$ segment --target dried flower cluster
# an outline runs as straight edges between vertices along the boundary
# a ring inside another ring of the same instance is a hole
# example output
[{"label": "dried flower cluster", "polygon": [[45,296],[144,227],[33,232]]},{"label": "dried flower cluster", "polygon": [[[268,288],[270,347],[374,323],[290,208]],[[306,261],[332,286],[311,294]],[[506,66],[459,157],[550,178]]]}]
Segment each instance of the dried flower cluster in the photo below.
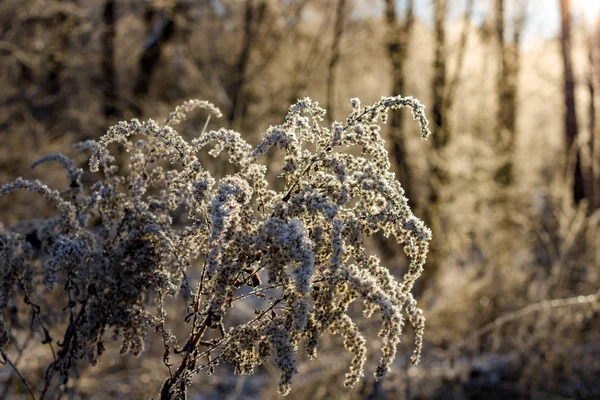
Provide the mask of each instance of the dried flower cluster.
[{"label": "dried flower cluster", "polygon": [[[351,303],[362,300],[365,316],[381,315],[381,357],[375,373],[377,380],[385,375],[394,359],[406,317],[417,334],[412,363],[419,362],[425,320],[410,291],[423,270],[431,232],[410,210],[401,185],[392,172],[380,131],[389,111],[408,106],[420,124],[423,139],[430,134],[422,105],[411,97],[388,97],[364,109],[358,99],[351,99],[352,110],[345,123],[335,122],[330,128],[322,126],[325,111],[308,97],[291,106],[283,124],[267,128],[261,143],[253,148],[236,132],[224,129],[204,132],[188,143],[173,128],[192,108],[204,108],[218,118],[221,112],[210,103],[193,100],[176,109],[163,124],[135,119],[115,125],[99,140],[75,144],[78,149],[91,151],[90,169],[103,177],[86,190],[81,182],[82,170],[62,154],[51,154],[33,163],[58,162],[64,167],[71,184],[62,194],[36,181],[17,180],[0,188],[1,195],[20,189],[38,192],[53,203],[57,216],[34,224],[26,234],[4,228],[0,229],[0,349],[9,343],[12,329],[17,329],[8,317],[8,308],[26,304],[44,335],[44,342],[59,348],[45,375],[44,395],[57,374],[66,381],[76,361],[85,357],[93,364],[103,352],[106,334],[122,339],[122,353],[141,354],[149,328],[163,336],[165,351],[164,361],[169,374],[160,391],[160,399],[183,398],[194,375],[204,368],[211,374],[220,359],[233,364],[236,373],[250,374],[270,357],[281,371],[280,393],[287,394],[296,371],[296,354],[301,345],[312,359],[317,356],[318,339],[325,333],[339,334],[353,357],[345,383],[351,387],[363,376],[367,350],[365,340],[347,312]],[[379,231],[403,244],[411,265],[400,282],[365,249],[364,239]],[[164,298],[184,290],[189,299],[185,321],[192,331],[182,346],[166,326]],[[45,324],[60,323],[60,315],[48,320],[41,298],[51,293],[58,284],[64,291],[64,304],[54,306],[66,309],[64,337],[54,343]],[[261,164],[261,157],[275,146],[286,152],[280,176],[285,182],[284,191],[274,191],[266,178],[267,166]],[[217,179],[200,163],[198,153],[207,145],[213,157],[225,150],[235,172]],[[225,316],[230,308],[253,297],[263,299],[265,306],[248,322],[231,326]],[[106,147],[116,141],[130,154],[128,167],[118,168]],[[198,267],[202,273],[191,283],[185,272]],[[45,290],[36,289],[37,282],[43,282]],[[345,150],[360,149],[360,156]]]}]

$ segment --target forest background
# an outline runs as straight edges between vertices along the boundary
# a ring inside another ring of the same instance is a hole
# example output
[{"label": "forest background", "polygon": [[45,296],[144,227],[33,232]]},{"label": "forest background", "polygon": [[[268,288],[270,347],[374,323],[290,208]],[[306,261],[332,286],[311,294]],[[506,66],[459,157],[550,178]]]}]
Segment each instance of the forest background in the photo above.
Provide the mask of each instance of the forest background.
[{"label": "forest background", "polygon": [[[68,185],[58,167],[28,169],[32,161],[47,153],[61,151],[86,166],[86,156],[71,149],[72,142],[99,138],[114,122],[132,118],[164,118],[179,103],[190,98],[209,100],[223,109],[223,120],[209,123],[235,129],[254,145],[268,126],[279,124],[295,99],[310,96],[328,110],[330,121],[347,116],[350,97],[359,97],[367,105],[389,95],[414,96],[424,103],[434,136],[422,143],[408,114],[393,113],[384,134],[393,169],[406,191],[412,208],[433,230],[432,248],[417,295],[428,321],[422,366],[407,368],[412,348],[406,343],[391,375],[376,384],[371,377],[358,390],[342,388],[348,357],[340,343],[332,338],[317,361],[304,363],[290,398],[471,398],[482,395],[488,398],[600,398],[600,327],[598,322],[600,275],[600,7],[595,0],[153,0],[5,0],[0,3],[0,185],[22,176],[62,187]],[[139,358],[106,356],[97,366],[84,369],[76,381],[78,396],[146,397],[154,394],[162,349],[157,345]],[[276,372],[267,366],[256,376],[234,376],[224,364],[222,373],[199,378],[191,393],[209,398],[276,398]],[[51,215],[45,200],[21,192],[0,198],[0,222],[8,226],[22,220]],[[371,245],[395,275],[401,275],[407,264],[400,247],[376,236]],[[0,395],[7,399],[17,384],[13,371],[4,365],[0,371]],[[19,356],[20,370],[35,373],[46,365],[34,351]],[[190,118],[181,134],[190,140],[203,129],[204,118]]]}]

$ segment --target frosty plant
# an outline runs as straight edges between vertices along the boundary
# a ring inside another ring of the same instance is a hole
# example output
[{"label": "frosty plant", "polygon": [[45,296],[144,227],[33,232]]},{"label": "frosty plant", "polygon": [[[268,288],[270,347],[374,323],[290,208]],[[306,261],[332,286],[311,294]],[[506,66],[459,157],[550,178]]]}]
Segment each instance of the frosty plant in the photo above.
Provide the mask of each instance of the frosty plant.
[{"label": "frosty plant", "polygon": [[[102,178],[86,190],[81,182],[82,170],[62,154],[51,154],[33,163],[58,162],[64,167],[71,183],[67,191],[54,191],[38,181],[19,179],[0,188],[2,196],[20,188],[42,194],[56,209],[56,217],[0,231],[0,348],[3,362],[10,362],[6,351],[20,325],[11,316],[16,308],[30,316],[32,329],[39,333],[43,343],[52,349],[53,359],[38,385],[25,385],[43,398],[65,382],[81,358],[94,365],[104,350],[106,336],[121,340],[123,353],[141,354],[148,330],[162,336],[166,379],[157,390],[160,399],[183,399],[194,375],[205,369],[210,374],[220,360],[232,364],[237,374],[249,374],[270,358],[281,371],[279,393],[289,394],[293,376],[297,374],[296,357],[301,348],[314,359],[323,333],[339,334],[353,357],[344,384],[352,387],[364,374],[367,343],[348,313],[350,304],[360,300],[365,315],[380,314],[381,357],[374,373],[377,379],[384,377],[395,357],[406,318],[412,326],[416,337],[412,363],[419,363],[425,320],[410,291],[423,270],[431,232],[410,210],[400,183],[395,178],[379,131],[390,110],[410,107],[425,140],[430,134],[422,105],[412,97],[388,97],[363,109],[358,99],[351,99],[352,110],[345,122],[322,127],[325,111],[308,97],[291,106],[283,124],[269,127],[254,149],[237,132],[225,129],[203,132],[189,143],[173,129],[193,109],[202,107],[218,118],[222,113],[209,102],[191,100],[176,109],[161,126],[153,120],[142,122],[136,119],[114,125],[100,140],[77,143],[76,149],[91,151],[90,169]],[[411,264],[400,282],[365,249],[365,238],[379,231],[402,244]],[[189,336],[178,339],[166,325],[165,297],[181,293],[189,300],[184,320]],[[225,150],[233,173],[217,180],[200,162],[197,154],[207,145],[213,157]],[[286,152],[279,176],[286,186],[279,192],[266,180],[267,165],[261,164],[265,154],[277,147]],[[231,308],[249,300],[263,305],[246,322],[234,324],[224,317]],[[114,141],[130,154],[128,166],[119,170],[107,148]]]}]

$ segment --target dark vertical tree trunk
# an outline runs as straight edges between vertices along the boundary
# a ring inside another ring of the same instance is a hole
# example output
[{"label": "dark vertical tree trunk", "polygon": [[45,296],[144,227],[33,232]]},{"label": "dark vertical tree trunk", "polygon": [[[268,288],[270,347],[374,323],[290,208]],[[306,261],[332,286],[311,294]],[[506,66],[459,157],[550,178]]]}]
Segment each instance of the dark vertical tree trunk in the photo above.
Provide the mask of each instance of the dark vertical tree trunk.
[{"label": "dark vertical tree trunk", "polygon": [[102,43],[103,52],[102,57],[102,67],[104,103],[104,114],[105,118],[109,124],[113,117],[121,117],[118,95],[117,78],[114,61],[114,44],[116,32],[115,25],[116,18],[115,15],[115,4],[114,0],[106,0],[103,14],[103,20],[104,24],[103,28]]},{"label": "dark vertical tree trunk", "polygon": [[145,42],[143,51],[138,62],[138,68],[139,70],[134,87],[134,93],[135,103],[131,105],[132,111],[136,114],[141,114],[141,101],[148,92],[151,85],[152,77],[153,73],[161,58],[163,46],[173,37],[175,29],[175,24],[173,19],[167,10],[162,10],[156,11],[152,9],[146,13],[145,18],[148,29],[148,36]]},{"label": "dark vertical tree trunk", "polygon": [[[594,130],[590,132],[590,146],[592,162],[592,178],[593,196],[591,201],[593,209],[597,209],[600,208],[600,124],[598,124],[598,117],[596,114],[594,122]],[[593,82],[596,88],[600,88],[600,12],[599,10],[596,20],[596,25],[594,30],[592,44],[594,48],[593,70],[594,74],[594,78]],[[595,107],[596,112],[599,112],[598,107]],[[597,89],[595,93],[597,95]]]},{"label": "dark vertical tree trunk", "polygon": [[505,19],[505,0],[495,0],[496,37],[499,57],[499,68],[497,82],[497,92],[498,96],[497,113],[496,144],[500,158],[500,165],[496,172],[495,180],[503,187],[509,187],[514,182],[513,159],[515,149],[517,109],[517,83],[520,66],[520,39],[525,17],[525,1],[517,4],[520,8],[514,18],[512,39],[510,43],[506,44]]},{"label": "dark vertical tree trunk", "polygon": [[505,33],[505,19],[504,0],[495,0],[495,7],[496,37],[498,49],[499,63],[499,69],[497,77],[497,93],[498,97],[497,104],[496,146],[499,151],[501,159],[501,163],[499,168],[496,172],[496,179],[502,186],[509,186],[512,179],[512,167],[511,160],[506,160],[507,154],[506,148],[510,125],[510,118],[508,114],[507,99],[508,101],[508,79],[509,71],[506,48]]},{"label": "dark vertical tree trunk", "polygon": [[505,120],[504,110],[505,100],[505,91],[507,80],[507,64],[505,47],[505,33],[504,10],[504,0],[495,0],[495,30],[498,49],[499,65],[499,70],[497,76],[497,115],[497,123],[496,142],[499,147],[502,143],[502,139],[504,134]]},{"label": "dark vertical tree trunk", "polygon": [[430,164],[431,179],[429,195],[429,206],[435,207],[439,199],[439,187],[445,183],[446,179],[446,175],[444,169],[441,165],[442,153],[448,143],[449,137],[449,128],[447,124],[447,104],[446,100],[447,90],[447,65],[445,25],[446,21],[446,0],[435,0],[434,17],[434,23],[435,45],[433,67],[433,76],[431,84],[432,94],[432,116],[434,127],[435,137],[433,141],[433,146],[434,150],[433,159]]},{"label": "dark vertical tree trunk", "polygon": [[[450,111],[453,106],[456,92],[464,63],[464,58],[471,25],[471,16],[473,11],[475,0],[467,0],[466,8],[465,8],[463,16],[463,24],[458,47],[456,59],[456,67],[453,75],[446,86],[446,92],[444,96],[444,106],[446,115],[450,115]],[[449,127],[446,122],[446,131]],[[446,134],[450,135],[450,131]]]},{"label": "dark vertical tree trunk", "polygon": [[595,176],[595,154],[594,150],[595,146],[596,118],[596,52],[597,50],[595,46],[594,35],[592,34],[588,41],[588,71],[587,82],[589,99],[588,120],[589,141],[588,146],[590,157],[589,168],[586,169],[585,177],[586,191],[589,202],[589,210],[592,211],[596,208],[596,187]]},{"label": "dark vertical tree trunk", "polygon": [[[578,127],[576,112],[575,89],[575,84],[572,66],[571,41],[571,0],[560,0],[561,24],[561,48],[563,63],[564,99],[565,111],[564,122],[566,151],[569,156],[573,151],[575,154],[573,166],[572,196],[575,203],[579,203],[585,196],[584,180],[581,162],[581,153],[577,143]],[[566,158],[571,161],[571,156]]]},{"label": "dark vertical tree trunk", "polygon": [[425,209],[425,218],[434,236],[438,239],[432,244],[428,257],[428,267],[424,274],[424,285],[428,284],[436,274],[439,268],[440,258],[443,246],[443,231],[439,205],[440,191],[447,182],[447,173],[443,164],[443,151],[448,143],[449,133],[446,118],[447,104],[445,100],[447,88],[447,67],[445,21],[446,23],[446,0],[435,0],[434,7],[434,23],[435,45],[433,65],[433,77],[431,82],[432,98],[432,119],[435,136],[433,140],[433,152],[430,157],[429,166],[430,176],[428,182],[428,202]]},{"label": "dark vertical tree trunk", "polygon": [[[49,52],[46,59],[43,62],[42,70],[45,72],[42,75],[43,79],[40,83],[40,88],[53,101],[40,105],[35,103],[32,108],[32,113],[37,119],[44,120],[48,125],[64,131],[69,119],[66,115],[69,107],[65,90],[64,72],[67,67],[65,54],[69,53],[72,37],[70,33],[79,22],[76,17],[72,16],[65,12],[56,12],[42,23],[43,28],[57,33],[55,37],[55,41],[51,47],[53,51]],[[58,3],[67,6],[73,1],[71,0],[59,0]]]},{"label": "dark vertical tree trunk", "polygon": [[47,74],[44,84],[46,92],[51,95],[55,95],[59,93],[61,85],[60,78],[65,66],[63,54],[69,48],[69,36],[65,33],[69,31],[64,26],[69,22],[66,13],[56,13],[51,20],[51,27],[62,32],[59,39],[60,45],[58,51],[50,53],[48,58],[46,61],[46,68]]},{"label": "dark vertical tree trunk", "polygon": [[599,115],[596,99],[600,85],[600,11],[596,17],[595,26],[592,27],[588,43],[589,58],[588,87],[588,92],[590,97],[589,116],[589,140],[588,145],[590,157],[589,170],[586,175],[586,186],[587,196],[589,200],[589,211],[592,212],[600,207],[600,127],[598,123]]},{"label": "dark vertical tree trunk", "polygon": [[[404,67],[408,52],[408,48],[413,25],[414,23],[413,0],[409,0],[405,17],[401,24],[398,20],[395,3],[395,0],[386,0],[386,5],[385,16],[388,32],[388,36],[387,47],[392,69],[392,95],[405,95],[405,84]],[[415,199],[412,186],[412,175],[407,161],[407,152],[403,129],[403,115],[400,111],[391,114],[390,126],[391,130],[390,139],[392,143],[392,156],[396,165],[398,177],[406,193],[407,197],[413,201]]]},{"label": "dark vertical tree trunk", "polygon": [[433,152],[430,157],[429,170],[429,193],[428,202],[425,209],[425,217],[436,239],[432,244],[428,258],[427,268],[424,273],[424,284],[432,282],[440,266],[444,245],[444,230],[440,202],[441,190],[449,183],[449,179],[444,160],[444,152],[452,137],[448,119],[460,77],[463,64],[474,0],[468,0],[463,16],[463,25],[459,40],[456,58],[456,67],[452,76],[448,77],[447,69],[448,59],[445,27],[448,4],[447,0],[435,0],[434,21],[435,45],[433,67],[433,76],[431,84],[433,103],[432,112],[434,125]]},{"label": "dark vertical tree trunk", "polygon": [[[385,20],[387,32],[386,46],[391,68],[392,88],[391,95],[405,95],[405,83],[404,68],[408,53],[408,48],[414,22],[414,7],[413,0],[409,0],[403,21],[399,21],[395,0],[385,0]],[[412,202],[411,207],[415,206],[415,199],[412,187],[412,174],[408,163],[406,143],[403,130],[403,113],[395,112],[390,115],[389,123],[390,127],[388,140],[391,144],[391,154],[398,178],[404,189],[407,197]],[[383,256],[388,259],[397,255],[397,249],[382,237],[376,236],[378,245]]]},{"label": "dark vertical tree trunk", "polygon": [[331,50],[331,55],[328,67],[327,92],[327,101],[328,119],[330,123],[333,122],[335,103],[336,67],[340,58],[340,45],[343,33],[345,12],[346,0],[338,0],[336,8],[334,28],[334,33]]},{"label": "dark vertical tree trunk", "polygon": [[448,137],[444,100],[446,88],[446,55],[445,36],[446,0],[435,0],[435,5],[434,16],[435,52],[433,66],[432,95],[433,95],[432,111],[432,115],[436,136],[432,146],[438,150],[443,148],[447,145]]},{"label": "dark vertical tree trunk", "polygon": [[250,60],[251,52],[256,40],[258,29],[262,22],[266,11],[266,2],[261,0],[257,5],[255,0],[246,0],[244,12],[244,30],[242,48],[236,65],[235,74],[235,78],[230,88],[231,107],[228,117],[230,125],[233,129],[239,129],[242,124],[243,116],[245,114],[244,93],[247,72]]}]

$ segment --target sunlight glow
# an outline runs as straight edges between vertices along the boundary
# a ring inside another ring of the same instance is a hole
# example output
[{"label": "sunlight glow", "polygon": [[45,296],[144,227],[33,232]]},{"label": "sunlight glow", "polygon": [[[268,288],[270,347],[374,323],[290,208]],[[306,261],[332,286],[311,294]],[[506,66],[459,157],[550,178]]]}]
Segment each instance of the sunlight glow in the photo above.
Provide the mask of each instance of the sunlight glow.
[{"label": "sunlight glow", "polygon": [[593,23],[597,20],[600,9],[600,0],[574,0],[573,4],[574,12],[581,14],[587,23]]}]

